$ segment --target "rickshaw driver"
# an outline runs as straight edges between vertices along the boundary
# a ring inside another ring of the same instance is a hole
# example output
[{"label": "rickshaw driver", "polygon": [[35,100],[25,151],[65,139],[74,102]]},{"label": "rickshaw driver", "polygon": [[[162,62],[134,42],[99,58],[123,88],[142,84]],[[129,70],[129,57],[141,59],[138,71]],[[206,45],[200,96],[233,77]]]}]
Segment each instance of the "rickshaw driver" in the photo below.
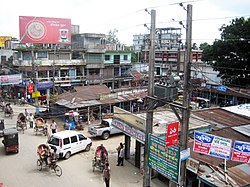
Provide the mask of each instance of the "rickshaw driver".
[{"label": "rickshaw driver", "polygon": [[41,152],[41,157],[45,162],[47,166],[48,164],[49,150],[48,149],[50,148],[47,147],[43,147],[42,151]]}]

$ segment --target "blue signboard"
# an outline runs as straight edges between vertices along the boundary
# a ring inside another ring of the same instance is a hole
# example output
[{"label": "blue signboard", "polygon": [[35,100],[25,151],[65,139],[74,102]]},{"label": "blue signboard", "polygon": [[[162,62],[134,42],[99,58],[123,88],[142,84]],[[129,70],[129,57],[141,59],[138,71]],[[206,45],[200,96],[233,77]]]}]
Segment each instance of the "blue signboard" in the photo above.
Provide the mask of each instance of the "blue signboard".
[{"label": "blue signboard", "polygon": [[48,89],[53,88],[53,82],[51,81],[48,82],[40,83],[37,84],[37,90],[39,91],[40,90],[44,90]]},{"label": "blue signboard", "polygon": [[227,87],[223,86],[218,86],[217,85],[216,90],[220,91],[225,92],[227,91]]}]

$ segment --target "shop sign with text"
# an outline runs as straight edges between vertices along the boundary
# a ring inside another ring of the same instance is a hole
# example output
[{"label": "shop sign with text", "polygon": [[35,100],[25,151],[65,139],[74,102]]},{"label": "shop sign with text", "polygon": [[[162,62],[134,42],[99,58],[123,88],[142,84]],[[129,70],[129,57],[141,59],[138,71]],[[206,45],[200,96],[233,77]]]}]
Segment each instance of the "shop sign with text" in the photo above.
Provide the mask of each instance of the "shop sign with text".
[{"label": "shop sign with text", "polygon": [[176,145],[178,144],[178,136],[179,122],[174,122],[172,123],[171,123],[167,125],[166,140],[166,147]]},{"label": "shop sign with text", "polygon": [[180,161],[180,148],[177,146],[166,147],[165,144],[165,140],[151,134],[149,134],[149,164],[148,162],[149,167],[157,171],[163,175],[164,176],[176,183],[178,183],[179,179]]},{"label": "shop sign with text", "polygon": [[250,143],[248,142],[235,141],[233,149],[232,156],[231,160],[236,161],[250,163]]}]

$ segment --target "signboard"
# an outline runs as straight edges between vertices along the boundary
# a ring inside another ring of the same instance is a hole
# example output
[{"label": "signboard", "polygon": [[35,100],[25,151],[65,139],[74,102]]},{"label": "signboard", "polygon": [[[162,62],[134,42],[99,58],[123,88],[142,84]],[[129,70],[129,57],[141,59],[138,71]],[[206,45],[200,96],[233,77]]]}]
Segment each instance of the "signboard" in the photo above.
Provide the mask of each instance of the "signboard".
[{"label": "signboard", "polygon": [[71,19],[53,18],[41,17],[23,16],[19,16],[20,38],[20,42],[23,43],[39,43],[46,44],[50,43],[55,44],[70,44],[71,42]]},{"label": "signboard", "polygon": [[250,142],[247,142],[235,141],[233,149],[232,156],[231,160],[236,161],[250,163]]},{"label": "signboard", "polygon": [[225,92],[227,91],[227,87],[223,86],[218,86],[217,85],[216,90],[220,91]]},{"label": "signboard", "polygon": [[149,162],[148,164],[150,168],[152,168],[171,180],[176,183],[178,183],[179,179],[180,159],[180,151],[179,147],[175,146],[169,147],[165,147],[165,140],[162,139],[151,134],[149,134]]},{"label": "signboard", "polygon": [[181,161],[183,161],[189,158],[190,158],[190,148],[188,148],[186,149],[181,151],[180,153],[180,157]]},{"label": "signboard", "polygon": [[186,164],[186,168],[196,174],[198,173],[199,165],[199,161],[195,160],[196,159],[189,158],[188,160],[187,158]]},{"label": "signboard", "polygon": [[48,89],[53,88],[53,82],[51,81],[47,82],[39,83],[37,85],[37,90],[44,90]]},{"label": "signboard", "polygon": [[34,92],[34,85],[33,84],[29,84],[28,83],[27,88],[29,94],[33,92]]},{"label": "signboard", "polygon": [[123,132],[129,136],[133,137],[134,138],[140,142],[144,144],[145,142],[145,133],[128,125],[124,122],[117,119],[114,119],[113,117],[112,124],[113,126],[119,129]]},{"label": "signboard", "polygon": [[22,82],[22,75],[20,74],[15,74],[13,75],[1,75],[0,78],[0,85],[9,85],[18,84]]},{"label": "signboard", "polygon": [[35,92],[32,93],[32,98],[37,98],[41,96],[39,91]]},{"label": "signboard", "polygon": [[194,133],[194,142],[193,151],[212,156],[218,157],[224,159],[230,159],[230,155],[232,143],[232,140],[225,138],[216,136],[209,134],[196,131]]},{"label": "signboard", "polygon": [[118,107],[115,107],[114,105],[114,118],[122,121],[128,124],[136,129],[140,130],[144,132],[145,132],[146,122],[146,120],[140,117],[133,114],[132,113]]},{"label": "signboard", "polygon": [[5,42],[10,40],[13,38],[9,36],[0,36],[0,47],[5,47]]},{"label": "signboard", "polygon": [[171,146],[178,144],[178,136],[179,122],[174,122],[172,123],[171,123],[167,125],[166,140],[166,147]]}]

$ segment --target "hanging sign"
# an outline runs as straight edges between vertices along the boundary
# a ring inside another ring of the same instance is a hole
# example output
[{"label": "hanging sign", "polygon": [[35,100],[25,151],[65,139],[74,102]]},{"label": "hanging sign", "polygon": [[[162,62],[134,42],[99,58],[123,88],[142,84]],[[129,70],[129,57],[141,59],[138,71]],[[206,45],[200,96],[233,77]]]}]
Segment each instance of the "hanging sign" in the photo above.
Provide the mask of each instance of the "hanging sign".
[{"label": "hanging sign", "polygon": [[34,92],[34,85],[32,84],[28,84],[27,87],[28,93],[30,94]]},{"label": "hanging sign", "polygon": [[179,122],[174,122],[172,123],[171,123],[167,125],[166,140],[166,147],[171,146],[178,144],[178,134]]},{"label": "hanging sign", "polygon": [[235,141],[233,149],[232,156],[231,160],[236,161],[250,163],[250,142],[247,142]]}]

